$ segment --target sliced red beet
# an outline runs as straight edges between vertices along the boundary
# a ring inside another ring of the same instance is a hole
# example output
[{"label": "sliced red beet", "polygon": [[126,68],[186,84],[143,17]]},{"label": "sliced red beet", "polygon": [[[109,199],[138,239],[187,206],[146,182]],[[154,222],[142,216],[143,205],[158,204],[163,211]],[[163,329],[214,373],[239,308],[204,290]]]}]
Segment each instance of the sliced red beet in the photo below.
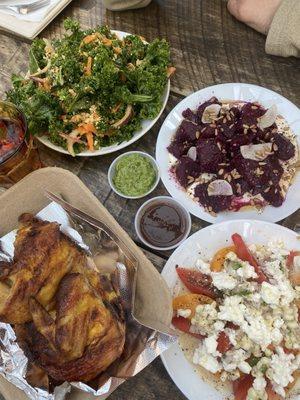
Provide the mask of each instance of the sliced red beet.
[{"label": "sliced red beet", "polygon": [[196,113],[195,113],[189,108],[187,109],[182,112],[182,116],[186,119],[196,124],[197,124],[199,123],[199,119]]},{"label": "sliced red beet", "polygon": [[[284,200],[278,186],[283,173],[282,167],[279,160],[289,160],[295,153],[295,146],[285,137],[279,133],[276,123],[263,130],[257,126],[258,120],[266,111],[263,107],[254,103],[245,103],[240,110],[238,107],[233,107],[221,118],[217,120],[212,124],[203,124],[201,120],[204,109],[211,104],[220,104],[217,98],[213,97],[199,106],[196,112],[188,109],[183,112],[184,120],[177,131],[175,139],[168,148],[170,153],[180,160],[178,166],[174,169],[178,182],[185,187],[202,173],[212,173],[217,174],[219,179],[227,179],[228,174],[235,169],[242,176],[236,180],[232,174],[230,183],[233,189],[234,196],[207,196],[207,185],[201,183],[197,186],[195,194],[201,204],[211,211],[218,212],[228,209],[237,209],[234,205],[234,201],[241,199],[244,193],[248,192],[253,195],[261,194],[264,199],[261,204],[268,203],[276,207],[280,206]],[[240,151],[240,147],[248,144],[269,143],[274,142],[273,150],[275,154],[269,156],[260,162],[243,158]],[[197,152],[197,161],[185,160],[188,151],[191,146],[196,146]]]},{"label": "sliced red beet", "polygon": [[175,157],[178,159],[180,158],[187,153],[188,149],[192,146],[184,142],[179,142],[175,140],[171,142],[171,143],[168,147],[168,151]]},{"label": "sliced red beet", "polygon": [[218,138],[223,142],[234,138],[236,134],[236,127],[235,123],[232,122],[229,126],[227,123],[220,123],[218,126]]},{"label": "sliced red beet", "polygon": [[196,132],[200,132],[201,127],[200,127],[192,122],[191,121],[183,120],[180,125],[177,131],[175,136],[175,140],[178,142],[194,143],[199,135],[200,134]]},{"label": "sliced red beet", "polygon": [[251,126],[253,125],[257,125],[258,122],[258,118],[265,114],[266,111],[262,106],[251,103],[247,103],[242,107],[241,111],[241,115],[240,119],[241,119],[243,125]]},{"label": "sliced red beet", "polygon": [[240,147],[244,145],[247,145],[253,143],[256,136],[256,134],[252,132],[245,134],[241,134],[237,135],[231,140],[230,145],[230,149],[234,156],[240,154]]},{"label": "sliced red beet", "polygon": [[210,211],[217,213],[226,210],[230,208],[230,205],[232,200],[232,196],[209,196],[207,190],[208,185],[207,183],[205,184],[200,184],[195,187],[195,192],[194,190],[195,197],[199,198],[199,203],[201,204],[208,209],[211,208]]},{"label": "sliced red beet", "polygon": [[188,157],[181,157],[175,169],[175,174],[178,181],[183,187],[187,187],[187,185],[192,182],[190,182],[190,177],[195,178],[199,177],[201,170],[200,164]]},{"label": "sliced red beet", "polygon": [[200,141],[202,141],[202,139],[214,138],[216,135],[216,127],[211,126],[212,124],[208,125],[207,125],[201,128],[200,135]]},{"label": "sliced red beet", "polygon": [[247,192],[249,192],[251,191],[251,187],[248,182],[245,179],[241,178],[237,178],[239,179],[234,179],[232,182],[232,186],[234,195],[238,197],[241,196]]},{"label": "sliced red beet", "polygon": [[206,107],[212,104],[217,104],[222,105],[216,97],[212,97],[212,98],[205,102],[200,105],[197,110],[197,114],[199,119],[199,121],[201,121],[203,113]]},{"label": "sliced red beet", "polygon": [[295,156],[295,147],[292,142],[289,141],[286,137],[279,133],[275,135],[274,140],[274,145],[275,143],[274,149],[275,153],[278,157],[280,159],[285,161],[290,159]]},{"label": "sliced red beet", "polygon": [[275,207],[279,207],[283,204],[284,200],[284,198],[281,192],[279,185],[274,185],[270,187],[267,192],[263,191],[261,194],[264,199],[271,205]]},{"label": "sliced red beet", "polygon": [[222,152],[215,139],[212,138],[210,139],[199,140],[197,144],[197,158],[202,170],[209,173],[217,173],[219,169],[219,164],[226,160],[226,156]]}]

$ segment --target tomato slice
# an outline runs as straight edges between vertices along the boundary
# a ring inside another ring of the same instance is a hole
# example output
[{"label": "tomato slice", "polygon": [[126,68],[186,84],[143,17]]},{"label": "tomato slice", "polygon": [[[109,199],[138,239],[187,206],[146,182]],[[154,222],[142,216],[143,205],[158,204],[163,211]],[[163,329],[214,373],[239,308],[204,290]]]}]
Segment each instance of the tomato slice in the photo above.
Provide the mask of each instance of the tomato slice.
[{"label": "tomato slice", "polygon": [[219,335],[217,341],[218,342],[217,351],[218,351],[223,354],[229,350],[232,346],[231,342],[230,342],[229,338],[225,332],[223,330]]},{"label": "tomato slice", "polygon": [[242,260],[244,261],[248,261],[254,268],[257,275],[258,275],[257,282],[260,283],[267,281],[267,278],[258,264],[255,258],[251,253],[248,248],[241,236],[236,233],[232,235],[232,239],[234,243],[237,256]]},{"label": "tomato slice", "polygon": [[173,317],[172,319],[172,323],[175,328],[181,331],[189,334],[199,339],[203,339],[204,337],[203,335],[190,332],[190,328],[191,324],[190,320],[187,319],[182,317]]},{"label": "tomato slice", "polygon": [[252,387],[254,379],[252,375],[248,374],[249,375],[244,375],[238,379],[234,381],[233,382],[233,390],[235,398],[235,400],[246,400],[247,398],[248,390]]},{"label": "tomato slice", "polygon": [[300,256],[300,251],[295,251],[291,250],[287,258],[287,262],[286,263],[288,268],[292,267],[294,260],[294,259],[296,256]]},{"label": "tomato slice", "polygon": [[266,386],[266,391],[268,396],[268,400],[282,400],[282,396],[281,396],[274,391],[270,382],[268,380],[267,388]]},{"label": "tomato slice", "polygon": [[186,287],[190,291],[195,294],[202,294],[209,297],[214,299],[220,296],[219,291],[213,286],[212,282],[212,278],[208,275],[204,274],[199,271],[178,267],[176,267],[176,271],[179,277],[182,282]]}]

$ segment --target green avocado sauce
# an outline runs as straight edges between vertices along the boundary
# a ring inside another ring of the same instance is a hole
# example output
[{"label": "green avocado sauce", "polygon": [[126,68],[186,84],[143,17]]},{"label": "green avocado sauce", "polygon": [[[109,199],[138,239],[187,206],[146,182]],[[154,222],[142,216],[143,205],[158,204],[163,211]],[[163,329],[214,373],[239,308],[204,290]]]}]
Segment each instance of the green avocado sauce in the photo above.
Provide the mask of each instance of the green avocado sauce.
[{"label": "green avocado sauce", "polygon": [[115,173],[113,179],[113,183],[116,189],[121,193],[127,196],[141,196],[149,191],[153,186],[156,180],[156,172],[150,160],[142,155],[140,154],[131,154],[121,158],[115,165]]}]

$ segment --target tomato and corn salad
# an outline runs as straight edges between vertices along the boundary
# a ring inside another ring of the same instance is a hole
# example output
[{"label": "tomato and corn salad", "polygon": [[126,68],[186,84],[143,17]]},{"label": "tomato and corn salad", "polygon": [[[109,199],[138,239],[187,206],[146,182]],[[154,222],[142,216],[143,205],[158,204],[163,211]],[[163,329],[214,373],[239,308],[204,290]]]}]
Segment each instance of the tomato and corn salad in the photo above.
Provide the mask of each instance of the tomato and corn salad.
[{"label": "tomato and corn salad", "polygon": [[63,38],[52,40],[35,38],[31,46],[29,56],[29,71],[25,76],[17,75],[12,76],[13,88],[7,94],[7,98],[24,112],[28,121],[29,133],[39,135],[47,135],[51,142],[66,149],[73,155],[85,150],[93,151],[102,147],[128,141],[141,126],[142,120],[155,118],[162,108],[162,96],[170,76],[175,70],[170,64],[170,55],[169,44],[164,40],[155,39],[149,44],[139,35],[129,35],[123,38],[114,33],[106,26],[98,27],[94,29],[82,30],[77,21],[67,19],[64,24],[68,32]]},{"label": "tomato and corn salad", "polygon": [[296,382],[300,372],[300,326],[299,322],[300,296],[300,251],[288,251],[281,242],[271,243],[267,245],[252,245],[248,247],[241,236],[237,233],[232,236],[232,245],[219,250],[208,263],[199,258],[194,269],[190,269],[177,266],[176,271],[184,292],[173,299],[174,316],[172,322],[177,329],[199,339],[199,343],[194,350],[192,360],[195,365],[199,365],[214,374],[218,375],[221,381],[232,381],[235,400],[278,400],[285,397]]}]

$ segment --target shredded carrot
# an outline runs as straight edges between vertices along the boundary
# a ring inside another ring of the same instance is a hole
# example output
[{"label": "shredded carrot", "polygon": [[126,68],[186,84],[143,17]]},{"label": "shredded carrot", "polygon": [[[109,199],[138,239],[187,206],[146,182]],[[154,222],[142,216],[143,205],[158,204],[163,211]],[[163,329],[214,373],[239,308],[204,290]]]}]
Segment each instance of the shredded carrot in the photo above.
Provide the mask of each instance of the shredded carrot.
[{"label": "shredded carrot", "polygon": [[121,52],[122,51],[120,47],[113,47],[113,49],[116,54],[120,54]]},{"label": "shredded carrot", "polygon": [[82,123],[81,125],[80,123],[77,129],[81,134],[84,134],[88,132],[96,133],[97,131],[94,125],[95,124],[89,123]]},{"label": "shredded carrot", "polygon": [[86,76],[90,76],[92,71],[92,62],[93,60],[91,56],[89,56],[87,60],[87,63],[85,67],[84,68],[84,73]]},{"label": "shredded carrot", "polygon": [[101,34],[100,36],[99,32],[97,32],[92,34],[85,36],[87,37],[84,37],[81,43],[81,45],[84,44],[88,44],[96,40],[101,38]]},{"label": "shredded carrot", "polygon": [[93,133],[91,132],[86,132],[85,136],[86,134],[88,148],[90,151],[94,151],[94,146]]},{"label": "shredded carrot", "polygon": [[104,45],[110,47],[112,44],[112,40],[109,39],[105,37],[103,37],[102,40],[101,40]]},{"label": "shredded carrot", "polygon": [[168,78],[175,73],[176,69],[175,67],[168,67],[167,70],[167,76]]}]

